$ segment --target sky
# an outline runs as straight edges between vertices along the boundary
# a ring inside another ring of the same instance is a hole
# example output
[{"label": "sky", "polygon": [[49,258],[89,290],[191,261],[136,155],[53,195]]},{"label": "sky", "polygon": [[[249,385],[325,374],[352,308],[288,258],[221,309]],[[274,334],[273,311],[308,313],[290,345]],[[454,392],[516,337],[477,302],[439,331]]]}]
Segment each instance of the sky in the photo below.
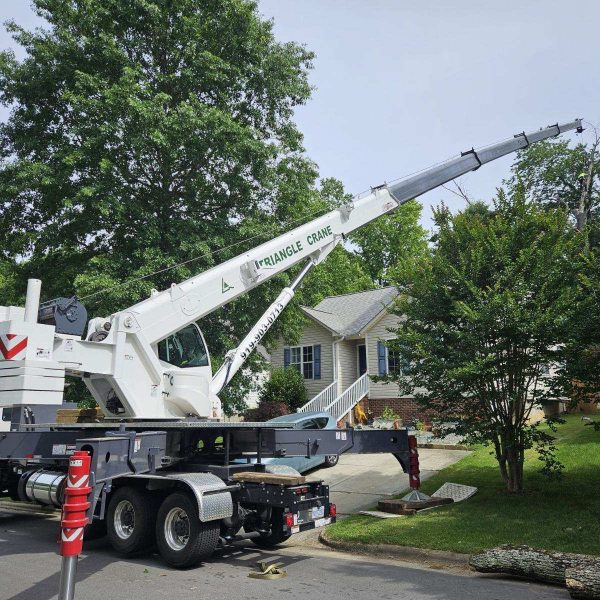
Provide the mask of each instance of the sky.
[{"label": "sky", "polygon": [[[581,117],[596,125],[600,125],[600,43],[598,33],[600,2],[596,0],[268,0],[259,0],[259,9],[265,18],[273,18],[276,39],[303,43],[316,54],[310,80],[315,89],[311,100],[296,111],[296,120],[305,137],[306,152],[319,166],[321,177],[338,177],[352,194],[411,173],[467,150],[510,137],[514,134]],[[489,201],[504,178],[508,177],[514,157],[506,157],[460,179],[471,198]],[[29,28],[39,24],[27,0],[0,2],[0,22],[13,19]],[[465,207],[465,201],[440,188],[419,198],[424,207],[422,224],[431,229],[431,207],[443,201],[455,210]],[[0,48],[11,47],[22,56],[4,29],[0,33]]]},{"label": "sky", "polygon": [[[333,176],[342,180],[347,190],[354,193],[413,172],[467,150],[551,124],[581,117],[596,125],[600,124],[600,39],[598,35],[600,2],[595,0],[260,0],[259,7],[264,16],[275,19],[274,33],[279,40],[301,42],[316,53],[311,80],[315,90],[311,101],[295,113],[309,156],[319,164],[321,176]],[[513,157],[508,156],[463,177],[460,182],[474,199],[490,200],[503,179],[509,177]],[[424,227],[431,228],[431,207],[443,200],[453,209],[463,208],[466,202],[439,188],[421,197]]]}]

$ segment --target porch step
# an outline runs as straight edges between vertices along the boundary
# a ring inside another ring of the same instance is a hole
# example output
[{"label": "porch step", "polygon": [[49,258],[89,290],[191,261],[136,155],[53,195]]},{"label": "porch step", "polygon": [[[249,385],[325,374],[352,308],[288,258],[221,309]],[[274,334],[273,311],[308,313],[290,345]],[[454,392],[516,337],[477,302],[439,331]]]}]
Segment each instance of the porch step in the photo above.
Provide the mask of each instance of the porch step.
[{"label": "porch step", "polygon": [[369,392],[370,380],[369,376],[365,373],[344,391],[340,394],[336,396],[337,386],[337,381],[335,381],[324,389],[306,404],[299,409],[298,412],[321,411],[328,412],[339,421],[345,417]]}]

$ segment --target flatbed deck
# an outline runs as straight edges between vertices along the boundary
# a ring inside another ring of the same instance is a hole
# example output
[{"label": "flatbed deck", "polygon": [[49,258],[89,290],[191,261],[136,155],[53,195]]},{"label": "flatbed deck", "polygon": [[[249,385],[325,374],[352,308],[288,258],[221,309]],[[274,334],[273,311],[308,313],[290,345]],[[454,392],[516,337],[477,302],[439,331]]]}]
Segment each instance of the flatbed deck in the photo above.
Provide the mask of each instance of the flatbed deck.
[{"label": "flatbed deck", "polygon": [[261,422],[240,422],[188,421],[146,421],[124,422],[102,421],[91,423],[47,423],[21,424],[16,431],[49,430],[60,430],[107,429],[111,430],[128,429],[138,430],[188,429],[293,429],[296,424],[292,422],[279,422],[275,423]]}]

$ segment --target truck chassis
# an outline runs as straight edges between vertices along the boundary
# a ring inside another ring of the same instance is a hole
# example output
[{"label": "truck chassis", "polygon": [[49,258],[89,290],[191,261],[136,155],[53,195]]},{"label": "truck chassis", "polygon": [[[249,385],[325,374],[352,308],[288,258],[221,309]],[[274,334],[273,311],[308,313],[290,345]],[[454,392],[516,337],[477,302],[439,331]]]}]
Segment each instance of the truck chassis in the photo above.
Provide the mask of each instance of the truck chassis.
[{"label": "truck chassis", "polygon": [[264,457],[330,455],[348,453],[392,453],[405,473],[409,468],[408,433],[404,430],[298,430],[284,424],[201,422],[197,421],[169,422],[148,422],[73,424],[26,424],[13,431],[0,433],[0,492],[16,500],[61,507],[69,459],[75,450],[86,450],[91,456],[89,524],[86,533],[87,537],[107,534],[113,548],[122,555],[138,554],[156,545],[164,561],[175,568],[190,567],[211,555],[216,548],[248,537],[261,548],[273,547],[299,532],[326,525],[336,520],[336,506],[330,502],[328,486],[321,481],[308,482],[290,467],[262,463]]}]

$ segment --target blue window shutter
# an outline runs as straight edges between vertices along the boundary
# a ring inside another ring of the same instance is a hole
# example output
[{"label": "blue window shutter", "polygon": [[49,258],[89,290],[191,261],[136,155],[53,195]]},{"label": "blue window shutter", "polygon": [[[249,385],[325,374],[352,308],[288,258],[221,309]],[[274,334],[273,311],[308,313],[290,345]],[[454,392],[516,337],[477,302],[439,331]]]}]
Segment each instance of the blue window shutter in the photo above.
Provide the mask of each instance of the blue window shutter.
[{"label": "blue window shutter", "polygon": [[313,379],[321,379],[321,345],[313,345],[313,359],[314,363],[313,372]]},{"label": "blue window shutter", "polygon": [[378,372],[379,376],[384,376],[387,374],[386,353],[386,349],[384,343],[381,341],[377,341],[378,363]]},{"label": "blue window shutter", "polygon": [[290,348],[284,348],[284,368],[286,368],[289,366],[290,362]]}]

